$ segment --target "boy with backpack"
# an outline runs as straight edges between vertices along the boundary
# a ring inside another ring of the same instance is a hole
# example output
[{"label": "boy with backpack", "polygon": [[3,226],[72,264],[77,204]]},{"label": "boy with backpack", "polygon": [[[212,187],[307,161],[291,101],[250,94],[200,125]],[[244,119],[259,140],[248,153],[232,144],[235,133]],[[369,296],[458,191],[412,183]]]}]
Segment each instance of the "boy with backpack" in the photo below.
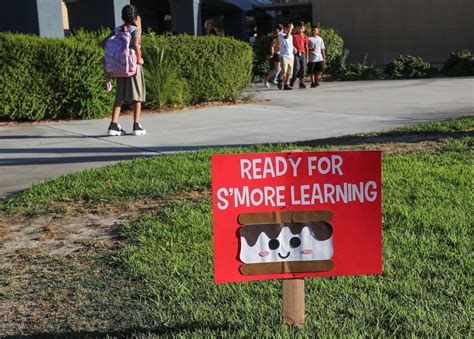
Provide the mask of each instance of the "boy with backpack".
[{"label": "boy with backpack", "polygon": [[118,121],[120,117],[122,102],[132,102],[133,106],[134,116],[133,135],[145,135],[146,131],[140,123],[141,107],[141,103],[145,101],[146,95],[145,81],[142,66],[144,62],[142,57],[141,48],[141,29],[140,20],[135,6],[127,5],[122,10],[122,17],[124,24],[115,28],[113,32],[104,40],[102,44],[105,50],[104,65],[106,77],[112,77],[116,78],[116,94],[112,116],[112,120],[108,129],[108,135],[113,136],[119,136],[127,134],[122,128]]}]

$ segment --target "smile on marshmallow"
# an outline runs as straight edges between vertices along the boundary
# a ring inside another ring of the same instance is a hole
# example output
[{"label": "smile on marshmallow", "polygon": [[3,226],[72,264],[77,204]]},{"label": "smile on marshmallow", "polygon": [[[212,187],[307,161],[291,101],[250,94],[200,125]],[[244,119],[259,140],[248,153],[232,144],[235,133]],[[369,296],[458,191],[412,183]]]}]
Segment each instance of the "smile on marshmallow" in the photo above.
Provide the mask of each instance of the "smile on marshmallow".
[{"label": "smile on marshmallow", "polygon": [[245,263],[259,263],[289,261],[320,260],[328,260],[333,256],[332,235],[332,226],[326,222],[313,222],[309,223],[273,224],[265,224],[247,225],[241,228],[240,233],[241,246],[240,253],[240,260]]}]

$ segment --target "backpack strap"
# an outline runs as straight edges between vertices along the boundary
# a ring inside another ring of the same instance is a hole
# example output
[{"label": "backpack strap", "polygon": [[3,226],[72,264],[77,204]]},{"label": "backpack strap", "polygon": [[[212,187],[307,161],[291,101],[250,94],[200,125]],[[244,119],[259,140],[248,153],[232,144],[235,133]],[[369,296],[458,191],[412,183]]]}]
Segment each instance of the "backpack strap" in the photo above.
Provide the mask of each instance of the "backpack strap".
[{"label": "backpack strap", "polygon": [[128,26],[126,25],[123,25],[116,27],[114,30],[115,33],[122,32],[130,32],[131,34],[139,28],[137,27],[132,25]]}]

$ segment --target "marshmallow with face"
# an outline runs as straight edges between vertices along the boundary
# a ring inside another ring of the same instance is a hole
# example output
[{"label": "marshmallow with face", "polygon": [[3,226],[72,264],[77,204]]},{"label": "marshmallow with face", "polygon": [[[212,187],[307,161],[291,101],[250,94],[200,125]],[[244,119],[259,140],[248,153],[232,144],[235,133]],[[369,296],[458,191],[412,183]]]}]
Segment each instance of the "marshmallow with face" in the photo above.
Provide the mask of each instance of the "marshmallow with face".
[{"label": "marshmallow with face", "polygon": [[244,225],[239,229],[240,241],[241,244],[239,257],[242,262],[247,264],[294,261],[330,260],[333,254],[332,231],[333,233],[332,225],[324,221],[318,221],[316,222],[305,222],[262,224]]}]

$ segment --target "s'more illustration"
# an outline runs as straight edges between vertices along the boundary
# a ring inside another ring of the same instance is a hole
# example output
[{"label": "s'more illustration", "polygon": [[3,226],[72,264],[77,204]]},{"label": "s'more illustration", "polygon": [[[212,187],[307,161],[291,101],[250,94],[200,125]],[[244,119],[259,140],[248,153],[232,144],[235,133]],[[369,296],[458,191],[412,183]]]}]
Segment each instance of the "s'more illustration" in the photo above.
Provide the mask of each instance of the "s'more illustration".
[{"label": "s'more illustration", "polygon": [[314,272],[328,272],[335,266],[331,260],[334,251],[332,238],[333,232],[333,227],[329,222],[333,217],[333,213],[328,210],[314,210],[312,211],[294,211],[242,214],[238,217],[238,221],[241,226],[238,231],[240,242],[239,259],[243,263],[238,270],[244,275],[291,273]]}]

